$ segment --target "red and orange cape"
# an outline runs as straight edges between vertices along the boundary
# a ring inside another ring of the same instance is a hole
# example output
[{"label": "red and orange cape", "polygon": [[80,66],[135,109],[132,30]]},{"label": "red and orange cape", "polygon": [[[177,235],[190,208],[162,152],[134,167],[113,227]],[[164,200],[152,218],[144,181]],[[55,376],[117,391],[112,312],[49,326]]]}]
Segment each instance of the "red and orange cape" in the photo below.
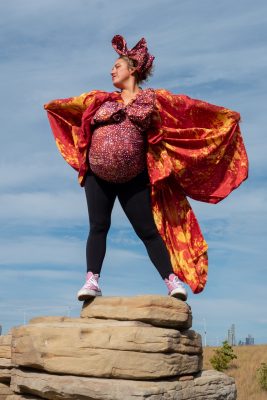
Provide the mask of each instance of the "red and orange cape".
[{"label": "red and orange cape", "polygon": [[[183,95],[177,95],[163,89],[156,89],[156,107],[159,117],[151,130],[147,134],[147,165],[151,186],[151,202],[155,223],[166,245],[170,255],[173,269],[180,279],[188,284],[194,293],[202,292],[206,282],[208,265],[207,246],[195,216],[186,197],[210,203],[218,203],[247,178],[248,170],[248,161],[239,126],[240,116],[237,112]],[[107,100],[122,101],[120,93],[95,90],[76,97],[51,101],[45,105],[52,130],[59,150],[64,158],[79,174],[79,182],[82,187],[89,167],[87,155],[91,139],[90,121],[99,107]]]}]

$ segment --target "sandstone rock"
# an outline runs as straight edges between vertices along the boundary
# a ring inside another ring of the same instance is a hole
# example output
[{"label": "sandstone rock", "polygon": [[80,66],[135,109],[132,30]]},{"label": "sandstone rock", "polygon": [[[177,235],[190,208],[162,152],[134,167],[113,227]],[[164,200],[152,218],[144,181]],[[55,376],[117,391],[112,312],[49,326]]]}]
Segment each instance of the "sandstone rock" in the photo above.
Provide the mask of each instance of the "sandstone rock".
[{"label": "sandstone rock", "polygon": [[[194,380],[195,389],[197,388],[201,390],[202,395],[201,399],[228,400],[237,400],[237,392],[234,379],[230,377],[223,373],[213,370],[208,370],[206,371],[202,371],[199,375],[199,377]],[[198,397],[195,398],[198,399]]]},{"label": "sandstone rock", "polygon": [[0,368],[6,368],[11,367],[11,359],[9,358],[0,358]]},{"label": "sandstone rock", "polygon": [[39,400],[42,398],[40,397],[33,396],[27,395],[23,395],[11,394],[6,397],[6,400]]},{"label": "sandstone rock", "polygon": [[0,368],[0,382],[3,383],[8,383],[10,380],[11,370],[7,368]]},{"label": "sandstone rock", "polygon": [[9,335],[0,335],[0,359],[2,358],[6,359],[10,359],[11,357],[11,334],[7,334]]},{"label": "sandstone rock", "polygon": [[[13,391],[29,394],[37,395],[44,399],[85,400],[139,400],[143,399],[150,400],[236,400],[236,390],[233,379],[222,373],[215,371],[206,371],[200,374],[197,378],[187,381],[168,380],[151,382],[147,381],[112,379],[105,379],[71,376],[58,376],[50,374],[23,371],[13,369],[12,374],[11,387]],[[10,398],[7,400],[18,400]]]},{"label": "sandstone rock", "polygon": [[0,383],[0,400],[2,400],[6,399],[6,396],[13,393],[10,388],[8,384]]},{"label": "sandstone rock", "polygon": [[[110,297],[96,298],[84,304],[80,318],[60,317],[40,317],[32,319],[28,325],[12,328],[12,355],[10,361],[10,339],[2,339],[2,359],[0,356],[0,381],[4,382],[3,390],[9,390],[8,394],[0,392],[0,400],[36,400],[40,399],[61,400],[169,400],[236,400],[236,391],[233,379],[216,371],[199,372],[202,364],[202,348],[200,335],[190,329],[192,321],[191,310],[186,303],[167,296],[148,295],[132,297]],[[11,389],[6,385],[11,371]],[[11,364],[16,367],[11,370]]]},{"label": "sandstone rock", "polygon": [[0,400],[1,400],[6,397],[6,393],[2,393],[3,389],[5,392],[6,384],[8,384],[10,380],[11,357],[11,334],[9,333],[9,334],[0,336],[0,383],[4,384],[5,385],[0,387]]},{"label": "sandstone rock", "polygon": [[77,322],[82,322],[82,320],[81,319],[77,317],[77,318],[62,316],[41,316],[37,317],[33,317],[29,322],[30,324],[37,323],[41,323],[60,322],[75,322],[77,319]]},{"label": "sandstone rock", "polygon": [[12,363],[16,365],[44,370],[54,373],[101,377],[131,379],[151,379],[196,373],[201,370],[202,360],[202,353],[200,336],[191,330],[181,333],[173,329],[157,328],[153,326],[132,321],[114,321],[109,325],[109,321],[99,320],[86,324],[84,320],[80,325],[75,318],[75,323],[69,322],[51,323],[35,323],[13,329],[12,351]]},{"label": "sandstone rock", "polygon": [[187,303],[169,296],[151,295],[140,295],[142,296],[124,297],[97,297],[87,302],[85,302],[81,313],[81,318],[97,318],[123,320],[136,320],[152,324],[156,326],[176,328],[180,330],[189,329],[192,325],[192,320],[191,309]]},{"label": "sandstone rock", "polygon": [[185,381],[192,380],[195,378],[193,375],[182,375],[184,376],[177,377],[177,380],[181,381]]},{"label": "sandstone rock", "polygon": [[[182,332],[172,329],[155,327],[138,321],[124,321],[93,319],[82,319],[75,318],[74,320],[68,319],[67,321],[58,323],[56,322],[47,323],[47,318],[37,319],[41,322],[14,328],[14,339],[29,335],[34,337],[36,342],[36,347],[42,351],[50,351],[54,351],[59,348],[63,350],[68,347],[75,346],[75,348],[95,348],[104,349],[127,350],[143,352],[178,352],[184,354],[202,354],[202,349],[201,336],[193,330],[187,330]],[[64,337],[62,337],[62,329],[64,329]],[[18,342],[16,340],[16,347]]]}]

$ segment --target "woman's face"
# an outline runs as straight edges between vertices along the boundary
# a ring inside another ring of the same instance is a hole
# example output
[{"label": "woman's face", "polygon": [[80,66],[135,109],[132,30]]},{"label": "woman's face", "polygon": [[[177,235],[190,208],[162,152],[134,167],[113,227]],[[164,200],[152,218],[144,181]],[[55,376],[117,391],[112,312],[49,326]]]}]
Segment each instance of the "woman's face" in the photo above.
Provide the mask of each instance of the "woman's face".
[{"label": "woman's face", "polygon": [[115,61],[115,62],[113,67],[111,71],[112,81],[114,86],[121,89],[124,88],[125,83],[132,77],[134,69],[129,67],[127,61],[123,59],[119,58]]}]

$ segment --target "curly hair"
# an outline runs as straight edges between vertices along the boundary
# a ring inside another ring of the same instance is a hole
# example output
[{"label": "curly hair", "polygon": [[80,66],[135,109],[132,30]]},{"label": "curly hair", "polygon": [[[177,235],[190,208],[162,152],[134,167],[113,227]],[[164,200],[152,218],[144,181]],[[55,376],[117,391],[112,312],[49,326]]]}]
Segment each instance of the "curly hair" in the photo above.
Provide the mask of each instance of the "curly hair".
[{"label": "curly hair", "polygon": [[[153,75],[154,66],[151,66],[149,69],[141,74],[136,71],[134,74],[135,77],[138,85],[148,80],[149,77]],[[122,55],[118,58],[125,60],[127,63],[129,68],[130,67],[136,67],[137,65],[137,61],[132,59],[127,56],[123,55]]]}]

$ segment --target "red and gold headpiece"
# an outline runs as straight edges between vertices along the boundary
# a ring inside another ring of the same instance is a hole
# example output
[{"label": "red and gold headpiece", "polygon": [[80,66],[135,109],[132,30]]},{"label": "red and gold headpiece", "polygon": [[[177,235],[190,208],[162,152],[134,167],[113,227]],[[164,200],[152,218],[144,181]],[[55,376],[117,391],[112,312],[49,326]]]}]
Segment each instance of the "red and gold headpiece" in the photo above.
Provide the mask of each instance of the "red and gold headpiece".
[{"label": "red and gold headpiece", "polygon": [[141,38],[137,44],[131,49],[127,49],[127,44],[124,38],[120,35],[115,35],[112,40],[112,45],[115,50],[118,54],[127,56],[132,59],[137,61],[137,65],[136,69],[141,78],[145,72],[151,68],[153,61],[155,57],[148,52],[147,44],[145,38]]}]

